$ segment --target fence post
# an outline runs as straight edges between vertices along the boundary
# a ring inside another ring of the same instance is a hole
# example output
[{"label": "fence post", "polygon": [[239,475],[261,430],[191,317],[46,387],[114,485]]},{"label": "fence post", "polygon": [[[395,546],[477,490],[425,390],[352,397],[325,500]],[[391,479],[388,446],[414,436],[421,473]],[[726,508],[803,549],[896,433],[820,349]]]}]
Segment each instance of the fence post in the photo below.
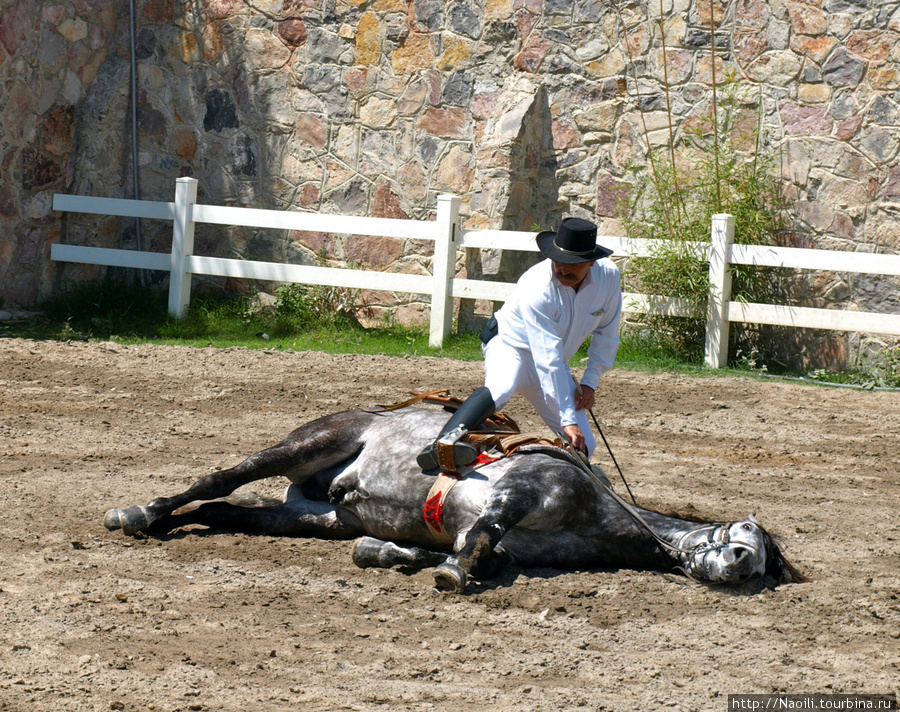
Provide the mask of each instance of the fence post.
[{"label": "fence post", "polygon": [[734,239],[734,216],[727,214],[717,214],[712,216],[711,235],[711,249],[709,259],[709,288],[705,348],[705,365],[711,368],[723,368],[727,363],[729,335],[728,303],[731,299],[732,277],[729,264],[730,248]]},{"label": "fence post", "polygon": [[191,288],[191,274],[187,269],[187,260],[192,255],[194,247],[194,230],[195,224],[192,219],[192,206],[196,202],[198,187],[197,179],[186,177],[176,179],[174,219],[170,269],[169,301],[168,308],[170,314],[178,318],[183,317],[189,304]]},{"label": "fence post", "polygon": [[436,235],[433,263],[433,283],[431,299],[430,338],[429,342],[432,347],[441,347],[452,326],[453,304],[450,292],[456,264],[456,252],[460,197],[448,194],[438,196]]}]

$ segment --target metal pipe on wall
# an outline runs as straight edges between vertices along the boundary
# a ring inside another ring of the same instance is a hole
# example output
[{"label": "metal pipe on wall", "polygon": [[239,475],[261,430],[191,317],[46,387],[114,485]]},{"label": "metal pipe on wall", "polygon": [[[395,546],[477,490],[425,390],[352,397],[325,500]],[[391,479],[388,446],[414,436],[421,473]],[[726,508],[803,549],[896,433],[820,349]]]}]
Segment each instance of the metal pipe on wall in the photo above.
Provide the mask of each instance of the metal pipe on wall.
[{"label": "metal pipe on wall", "polygon": [[[133,196],[135,200],[140,200],[139,185],[138,148],[137,125],[137,85],[136,62],[136,26],[134,0],[129,0],[130,28],[130,59],[131,81],[131,123],[132,145],[133,183]],[[141,250],[142,246],[140,218],[135,217],[136,250]],[[140,285],[145,287],[145,270],[138,270],[138,277]]]}]

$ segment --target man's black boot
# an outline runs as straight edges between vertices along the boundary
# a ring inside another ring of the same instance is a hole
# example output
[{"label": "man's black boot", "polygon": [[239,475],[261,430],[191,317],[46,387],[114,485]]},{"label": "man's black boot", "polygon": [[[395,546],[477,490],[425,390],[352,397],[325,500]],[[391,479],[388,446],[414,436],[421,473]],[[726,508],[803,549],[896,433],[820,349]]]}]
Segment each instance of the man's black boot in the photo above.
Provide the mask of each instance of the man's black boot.
[{"label": "man's black boot", "polygon": [[417,457],[417,462],[424,472],[431,473],[439,470],[453,472],[475,460],[478,455],[477,449],[472,445],[461,441],[462,435],[475,428],[495,412],[495,404],[488,388],[480,386],[460,406],[443,427],[436,440],[424,449]]}]

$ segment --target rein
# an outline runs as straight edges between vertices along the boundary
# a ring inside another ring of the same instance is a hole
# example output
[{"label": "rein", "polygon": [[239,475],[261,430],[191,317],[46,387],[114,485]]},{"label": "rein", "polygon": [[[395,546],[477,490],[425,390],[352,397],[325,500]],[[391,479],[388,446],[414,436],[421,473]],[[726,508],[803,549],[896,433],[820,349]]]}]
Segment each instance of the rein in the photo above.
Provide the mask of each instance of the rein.
[{"label": "rein", "polygon": [[575,455],[574,459],[577,466],[595,480],[600,487],[604,490],[641,526],[651,535],[662,548],[676,554],[692,554],[695,549],[685,549],[681,545],[685,538],[706,528],[715,528],[716,525],[701,525],[685,532],[674,545],[657,534],[636,509],[637,508],[628,502],[614,491],[611,486],[592,469],[585,454],[575,449],[564,433],[559,433],[560,437],[567,445],[566,451]]}]

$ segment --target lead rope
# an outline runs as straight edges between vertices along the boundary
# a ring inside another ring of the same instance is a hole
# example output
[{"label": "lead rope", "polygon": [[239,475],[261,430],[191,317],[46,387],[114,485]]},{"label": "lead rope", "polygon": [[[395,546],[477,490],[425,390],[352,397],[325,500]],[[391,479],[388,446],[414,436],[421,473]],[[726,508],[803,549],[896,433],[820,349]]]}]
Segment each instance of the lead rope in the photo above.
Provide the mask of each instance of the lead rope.
[{"label": "lead rope", "polygon": [[592,409],[589,409],[588,411],[602,439],[613,462],[631,498],[633,503],[637,506],[636,500],[618,463],[613,453],[605,435]]}]

